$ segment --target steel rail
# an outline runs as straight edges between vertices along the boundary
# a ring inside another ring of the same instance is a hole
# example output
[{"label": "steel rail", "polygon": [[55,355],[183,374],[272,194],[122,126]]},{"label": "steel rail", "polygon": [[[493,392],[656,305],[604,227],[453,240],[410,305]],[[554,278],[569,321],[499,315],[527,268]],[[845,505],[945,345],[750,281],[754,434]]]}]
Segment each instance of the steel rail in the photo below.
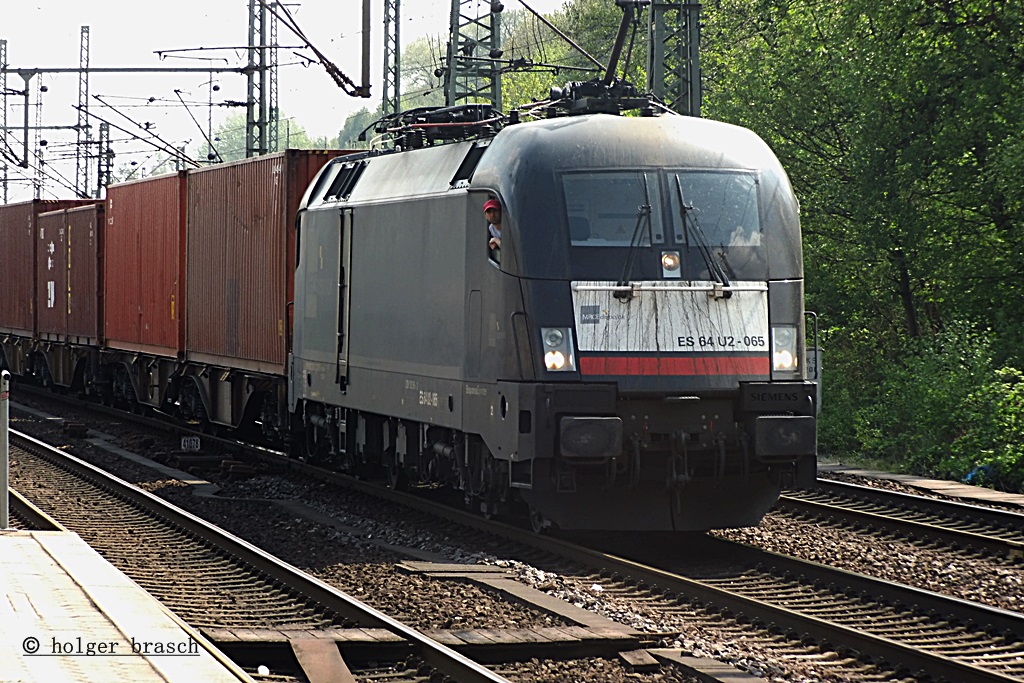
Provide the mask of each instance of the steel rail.
[{"label": "steel rail", "polygon": [[819,480],[818,488],[801,491],[787,491],[780,498],[780,510],[826,516],[861,525],[871,525],[881,529],[889,529],[913,536],[928,537],[952,545],[969,546],[1014,559],[1024,559],[1024,514],[997,510],[963,503],[876,489],[860,485],[830,482],[823,486]]},{"label": "steel rail", "polygon": [[14,489],[10,489],[11,499],[11,511],[13,517],[25,523],[32,530],[68,532],[66,528],[37,507]]},{"label": "steel rail", "polygon": [[88,463],[25,434],[12,430],[11,435],[22,448],[55,460],[78,476],[88,479],[146,510],[157,511],[161,517],[210,542],[272,578],[300,590],[307,597],[342,615],[353,619],[364,625],[387,629],[414,645],[420,658],[438,671],[465,683],[509,683],[507,679],[419,632],[263,551],[259,548],[152,494],[119,479]]},{"label": "steel rail", "polygon": [[[606,553],[550,536],[541,536],[520,528],[491,520],[407,493],[397,491],[295,460],[283,458],[289,468],[397,503],[538,550],[577,562],[591,568],[620,575],[722,609],[726,609],[795,633],[811,633],[821,641],[841,644],[873,658],[880,658],[915,672],[924,671],[931,676],[966,683],[1024,681],[978,666],[969,662],[922,650],[913,645],[839,624],[827,618],[811,616],[764,600],[744,596],[730,590],[614,554]],[[894,602],[943,614],[955,612],[963,622],[988,625],[1024,641],[1024,615],[988,607],[893,583],[723,541],[715,542],[737,556],[744,554],[748,562],[766,564],[782,572],[808,576],[825,585],[846,585],[848,591],[870,596],[881,595]],[[249,451],[261,458],[281,463],[281,455],[265,449],[254,448]],[[228,442],[238,448],[239,442]]]},{"label": "steel rail", "polygon": [[[594,569],[619,575],[711,605],[798,633],[810,633],[823,641],[840,644],[873,657],[879,657],[914,671],[925,671],[931,676],[966,683],[1007,683],[1024,679],[1007,675],[887,637],[876,635],[821,617],[811,615],[764,600],[748,597],[708,581],[697,580],[638,561],[588,548],[557,537],[538,535],[530,531],[465,512],[403,492],[382,489],[378,486],[304,464],[302,468],[354,488],[523,545],[568,559]],[[906,605],[908,610],[920,609],[945,614],[955,611],[964,621],[987,625],[996,630],[1012,634],[1019,640],[1024,640],[1024,615],[944,596],[938,594],[743,546],[739,544],[708,539],[709,543],[732,556],[741,556],[751,565],[759,563],[796,576],[811,576],[824,585],[844,585],[851,593],[878,596]]]}]

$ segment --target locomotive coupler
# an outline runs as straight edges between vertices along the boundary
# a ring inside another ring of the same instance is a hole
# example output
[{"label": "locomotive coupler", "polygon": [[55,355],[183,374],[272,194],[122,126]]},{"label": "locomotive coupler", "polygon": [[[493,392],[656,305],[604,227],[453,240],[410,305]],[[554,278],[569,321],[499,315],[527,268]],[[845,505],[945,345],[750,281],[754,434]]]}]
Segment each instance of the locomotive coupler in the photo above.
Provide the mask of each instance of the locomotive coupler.
[{"label": "locomotive coupler", "polygon": [[632,440],[633,450],[630,465],[630,489],[636,488],[639,484],[641,467],[641,453],[642,445],[639,438],[635,436]]},{"label": "locomotive coupler", "polygon": [[669,471],[666,481],[667,488],[678,490],[686,486],[692,479],[688,464],[688,447],[689,435],[685,432],[678,432],[673,434],[670,443]]},{"label": "locomotive coupler", "polygon": [[674,508],[677,514],[682,512],[682,492],[685,487],[692,479],[688,464],[688,447],[689,435],[684,430],[673,434],[670,440],[671,454],[669,460],[669,471],[666,484],[671,493]]},{"label": "locomotive coupler", "polygon": [[726,471],[726,460],[727,458],[725,444],[726,446],[726,439],[724,434],[719,434],[714,437],[714,441],[717,443],[719,452],[715,470],[715,478],[716,480],[724,478]]}]

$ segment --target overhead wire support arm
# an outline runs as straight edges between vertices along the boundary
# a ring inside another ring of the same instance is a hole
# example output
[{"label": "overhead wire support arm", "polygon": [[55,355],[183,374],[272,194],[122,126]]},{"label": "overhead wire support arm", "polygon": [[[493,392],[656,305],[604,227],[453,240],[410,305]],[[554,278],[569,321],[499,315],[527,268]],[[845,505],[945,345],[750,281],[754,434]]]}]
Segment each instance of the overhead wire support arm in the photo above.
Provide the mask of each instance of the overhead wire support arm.
[{"label": "overhead wire support arm", "polygon": [[200,131],[210,148],[216,156],[215,158],[218,162],[222,162],[223,159],[211,140],[206,131],[195,117],[190,109],[181,96],[181,91],[177,89],[174,92],[190,117]]},{"label": "overhead wire support arm", "polygon": [[286,7],[277,3],[272,3],[265,0],[259,0],[260,5],[268,10],[288,27],[315,55],[328,74],[345,93],[351,96],[369,98],[370,94],[369,76],[370,0],[363,0],[363,85],[358,85],[323,54],[306,36]]},{"label": "overhead wire support arm", "polygon": [[[221,46],[214,47],[180,48],[160,50],[154,51],[161,61],[168,57],[175,58],[185,58],[173,53],[219,50],[246,50],[251,48],[260,49],[300,49],[306,47],[306,45],[278,45],[271,42],[265,45]],[[225,58],[220,57],[208,59],[228,62]],[[197,59],[194,57],[187,57],[187,59]]]},{"label": "overhead wire support arm", "polygon": [[531,13],[544,24],[595,65],[598,69],[603,70],[606,66],[590,54],[546,18],[521,0],[520,1],[522,6]]}]

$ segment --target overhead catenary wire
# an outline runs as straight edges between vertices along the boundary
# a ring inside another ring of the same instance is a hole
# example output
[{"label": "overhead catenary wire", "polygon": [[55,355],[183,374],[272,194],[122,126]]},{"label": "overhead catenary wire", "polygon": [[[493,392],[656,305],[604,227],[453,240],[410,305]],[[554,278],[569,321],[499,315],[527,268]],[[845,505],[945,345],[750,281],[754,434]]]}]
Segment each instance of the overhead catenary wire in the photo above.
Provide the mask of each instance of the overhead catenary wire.
[{"label": "overhead catenary wire", "polygon": [[189,107],[181,97],[180,90],[174,90],[175,93],[192,120],[200,131],[216,158],[218,162],[224,161],[221,155],[207,133],[192,113]]},{"label": "overhead catenary wire", "polygon": [[[163,148],[142,137],[135,135],[136,139],[151,145],[198,167],[199,163],[183,154],[178,148],[165,140],[157,134],[151,129],[149,124],[141,124],[122,112],[118,109],[105,101],[99,95],[94,95],[93,98],[149,135],[160,142],[164,146]],[[112,126],[118,130],[129,135],[134,135],[131,131],[122,128],[90,112],[85,112],[90,115]],[[173,150],[173,152],[167,152],[168,149]]]},{"label": "overhead catenary wire", "polygon": [[536,17],[581,54],[593,63],[600,69],[604,69],[605,65],[596,59],[559,29],[546,18],[539,13],[524,2],[520,0],[521,5]]},{"label": "overhead catenary wire", "polygon": [[[144,127],[133,121],[131,122],[144,130],[162,144],[158,144],[149,139],[135,135],[135,139],[142,142],[196,167],[201,167],[200,163],[188,156],[178,149]],[[95,118],[128,135],[133,135],[132,132],[92,112],[86,112],[88,115]],[[111,106],[111,109],[122,116],[126,117]],[[78,110],[77,104],[74,108]]]},{"label": "overhead catenary wire", "polygon": [[[80,193],[72,181],[51,166],[47,165],[44,159],[35,150],[30,150],[30,154],[36,158],[37,163],[33,171],[38,173],[39,175],[68,190],[79,196],[85,196]],[[29,169],[19,165],[14,168],[13,171],[23,176],[26,182],[33,183],[36,179],[28,175]],[[56,198],[56,194],[50,191],[50,194]],[[45,185],[40,188],[44,189]]]}]

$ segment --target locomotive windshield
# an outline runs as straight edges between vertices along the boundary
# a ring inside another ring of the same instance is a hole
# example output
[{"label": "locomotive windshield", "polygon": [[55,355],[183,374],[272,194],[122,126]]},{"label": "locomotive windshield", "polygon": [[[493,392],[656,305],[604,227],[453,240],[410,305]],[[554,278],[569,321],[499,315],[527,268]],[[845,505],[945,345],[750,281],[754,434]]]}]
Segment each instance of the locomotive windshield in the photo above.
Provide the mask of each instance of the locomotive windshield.
[{"label": "locomotive windshield", "polygon": [[[564,173],[561,177],[570,245],[568,263],[571,275],[576,279],[620,278],[623,262],[637,263],[628,270],[631,279],[663,278],[659,259],[646,258],[642,253],[661,253],[663,249],[678,250],[682,261],[682,279],[726,281],[734,279],[764,279],[767,275],[764,230],[760,215],[758,177],[756,172],[732,170],[655,170],[625,171],[589,171]],[[641,254],[625,253],[640,249]]]},{"label": "locomotive windshield", "polygon": [[572,247],[629,247],[643,206],[651,206],[651,229],[640,236],[640,247],[666,243],[666,228],[676,246],[695,246],[691,226],[697,225],[711,247],[756,247],[761,245],[762,232],[759,219],[756,176],[752,173],[736,172],[682,171],[664,174],[628,172],[589,172],[563,175],[563,186]]},{"label": "locomotive windshield", "polygon": [[691,244],[692,236],[686,227],[687,212],[692,221],[700,226],[710,246],[727,247],[755,247],[761,245],[761,233],[758,210],[756,177],[749,173],[723,172],[679,172],[668,177],[671,187],[670,195],[673,232],[676,244]]},{"label": "locomotive windshield", "polygon": [[653,208],[650,214],[650,231],[643,225],[640,246],[650,246],[652,238],[656,245],[665,241],[662,214],[655,207],[661,207],[661,192],[657,174],[652,173],[594,172],[590,173],[576,173],[564,176],[563,183],[569,219],[570,237],[572,246],[605,247],[629,247],[641,215],[641,207],[648,205]]}]

